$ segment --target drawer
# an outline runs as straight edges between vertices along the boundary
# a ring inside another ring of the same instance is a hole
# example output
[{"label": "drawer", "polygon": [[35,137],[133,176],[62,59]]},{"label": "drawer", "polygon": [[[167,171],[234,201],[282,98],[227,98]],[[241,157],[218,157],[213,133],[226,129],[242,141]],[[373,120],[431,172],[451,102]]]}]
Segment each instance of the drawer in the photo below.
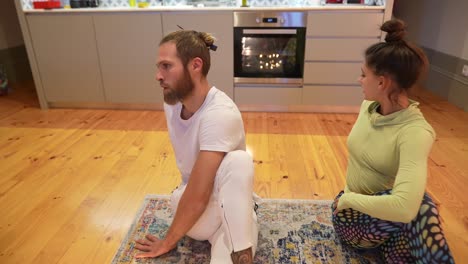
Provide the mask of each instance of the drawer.
[{"label": "drawer", "polygon": [[364,53],[367,48],[371,45],[375,43],[380,42],[379,38],[351,39],[346,39],[334,38],[330,39],[318,38],[307,38],[306,43],[305,60],[335,61],[364,61]]},{"label": "drawer", "polygon": [[380,26],[382,26],[384,14],[381,10],[374,12],[350,12],[352,11],[344,12],[309,12],[307,21],[307,36],[339,36],[380,37],[381,35]]},{"label": "drawer", "polygon": [[355,107],[359,107],[364,99],[361,86],[320,86],[305,85],[303,88],[303,100],[302,104],[306,105],[325,106]]},{"label": "drawer", "polygon": [[362,63],[336,62],[306,62],[304,66],[304,84],[345,84],[358,85],[358,77],[360,76]]},{"label": "drawer", "polygon": [[269,105],[294,105],[301,104],[302,88],[275,88],[253,87],[235,87],[234,95],[236,104],[246,104]]}]

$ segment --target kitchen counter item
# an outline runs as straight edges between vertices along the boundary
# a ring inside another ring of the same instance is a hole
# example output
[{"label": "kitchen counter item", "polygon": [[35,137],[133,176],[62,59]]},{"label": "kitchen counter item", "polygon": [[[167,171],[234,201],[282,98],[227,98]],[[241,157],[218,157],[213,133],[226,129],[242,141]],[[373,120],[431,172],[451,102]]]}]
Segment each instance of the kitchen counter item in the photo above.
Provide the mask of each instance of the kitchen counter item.
[{"label": "kitchen counter item", "polygon": [[62,7],[67,9],[71,8],[70,4],[70,0],[62,0]]},{"label": "kitchen counter item", "polygon": [[235,1],[231,0],[188,0],[186,3],[187,5],[197,7],[226,7],[233,6],[235,5]]},{"label": "kitchen counter item", "polygon": [[137,6],[140,8],[145,8],[149,6],[149,4],[148,0],[137,0]]},{"label": "kitchen counter item", "polygon": [[70,0],[70,7],[73,8],[80,8],[82,4],[81,5],[81,0]]},{"label": "kitchen counter item", "polygon": [[33,5],[34,9],[46,9],[61,8],[61,4],[60,0],[33,0]]},{"label": "kitchen counter item", "polygon": [[70,4],[71,8],[83,8],[94,7],[98,7],[99,5],[99,0],[70,0]]}]

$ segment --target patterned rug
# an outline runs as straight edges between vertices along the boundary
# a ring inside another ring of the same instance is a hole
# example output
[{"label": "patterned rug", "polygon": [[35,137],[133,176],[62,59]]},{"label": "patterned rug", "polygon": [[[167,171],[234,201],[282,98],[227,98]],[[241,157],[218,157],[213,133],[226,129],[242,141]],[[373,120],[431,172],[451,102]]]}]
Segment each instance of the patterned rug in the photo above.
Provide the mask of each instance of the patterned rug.
[{"label": "patterned rug", "polygon": [[[377,252],[373,251],[358,253],[352,249],[342,245],[334,232],[331,222],[331,214],[330,205],[332,201],[302,200],[280,200],[264,199],[257,210],[259,229],[259,241],[254,263],[299,263],[303,264],[316,263],[382,263]],[[146,233],[150,233],[158,237],[163,237],[171,222],[172,216],[169,200],[169,196],[160,196],[150,195],[146,198],[127,235],[113,259],[112,264],[125,263],[209,263],[210,245],[207,241],[197,241],[186,237],[179,241],[178,247],[167,254],[155,259],[134,259],[134,255],[138,250],[134,249],[136,239],[143,238]]]}]

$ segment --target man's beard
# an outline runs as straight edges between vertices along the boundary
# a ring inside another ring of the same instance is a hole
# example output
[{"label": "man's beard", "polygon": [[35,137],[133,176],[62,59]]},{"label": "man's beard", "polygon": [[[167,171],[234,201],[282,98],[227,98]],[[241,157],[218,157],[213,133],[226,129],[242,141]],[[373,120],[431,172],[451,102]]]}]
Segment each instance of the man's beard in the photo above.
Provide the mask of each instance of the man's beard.
[{"label": "man's beard", "polygon": [[188,71],[186,67],[184,67],[184,73],[182,77],[178,80],[177,80],[172,88],[169,87],[163,91],[164,95],[164,102],[170,105],[175,105],[177,102],[182,101],[188,97],[192,92],[194,88],[194,84]]}]

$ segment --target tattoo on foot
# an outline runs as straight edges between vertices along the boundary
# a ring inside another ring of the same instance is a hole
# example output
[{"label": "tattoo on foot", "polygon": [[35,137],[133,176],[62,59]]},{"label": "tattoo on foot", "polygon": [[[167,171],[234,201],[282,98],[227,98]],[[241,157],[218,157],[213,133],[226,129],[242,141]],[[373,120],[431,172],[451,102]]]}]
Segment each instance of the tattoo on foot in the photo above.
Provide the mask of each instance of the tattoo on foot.
[{"label": "tattoo on foot", "polygon": [[247,249],[236,252],[231,253],[231,257],[233,264],[249,264],[253,263],[252,250],[252,248],[247,248]]}]

